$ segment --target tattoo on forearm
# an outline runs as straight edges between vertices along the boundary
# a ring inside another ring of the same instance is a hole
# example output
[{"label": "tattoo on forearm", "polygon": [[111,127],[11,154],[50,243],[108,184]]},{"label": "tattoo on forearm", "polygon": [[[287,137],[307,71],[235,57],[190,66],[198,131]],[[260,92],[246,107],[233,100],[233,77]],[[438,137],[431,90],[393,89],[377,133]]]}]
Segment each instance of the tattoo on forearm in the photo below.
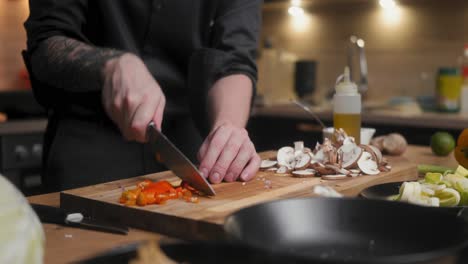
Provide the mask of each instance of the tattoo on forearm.
[{"label": "tattoo on forearm", "polygon": [[79,92],[82,91],[95,91],[101,89],[103,84],[102,70],[104,65],[108,60],[122,55],[122,51],[111,49],[94,47],[71,38],[59,36],[54,36],[42,42],[32,55],[31,61],[33,73],[38,80],[58,88]]}]

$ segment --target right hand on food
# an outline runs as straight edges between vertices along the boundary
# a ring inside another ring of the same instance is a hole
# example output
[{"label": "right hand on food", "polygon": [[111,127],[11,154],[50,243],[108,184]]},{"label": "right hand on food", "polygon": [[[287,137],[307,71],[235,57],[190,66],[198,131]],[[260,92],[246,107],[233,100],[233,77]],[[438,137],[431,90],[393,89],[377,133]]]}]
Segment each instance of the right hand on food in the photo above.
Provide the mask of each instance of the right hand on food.
[{"label": "right hand on food", "polygon": [[134,55],[128,53],[119,57],[109,60],[106,64],[103,71],[104,77],[104,84],[102,94],[104,108],[111,119],[115,122],[126,139],[141,142],[145,142],[147,125],[153,120],[160,131],[166,101],[165,97],[159,85],[153,77],[141,59]]}]

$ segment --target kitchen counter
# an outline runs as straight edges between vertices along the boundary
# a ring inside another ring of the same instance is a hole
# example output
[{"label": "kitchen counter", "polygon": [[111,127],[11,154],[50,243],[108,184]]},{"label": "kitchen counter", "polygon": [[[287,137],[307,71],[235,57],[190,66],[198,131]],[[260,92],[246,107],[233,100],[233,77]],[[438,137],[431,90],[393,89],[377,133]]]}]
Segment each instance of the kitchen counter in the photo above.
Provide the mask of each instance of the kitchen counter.
[{"label": "kitchen counter", "polygon": [[[162,236],[153,233],[132,229],[127,236],[117,235],[87,230],[59,226],[54,224],[43,224],[46,236],[45,255],[45,263],[67,263],[83,259],[120,245],[151,239],[158,239]],[[455,167],[457,164],[452,155],[445,157],[437,157],[432,154],[429,148],[425,147],[410,146],[404,156],[414,163],[420,164],[424,163]],[[29,202],[55,206],[59,206],[59,193],[52,193],[43,195],[28,197]]]},{"label": "kitchen counter", "polygon": [[[460,130],[468,127],[468,114],[454,113],[420,112],[408,112],[393,110],[369,110],[362,113],[362,123],[368,126],[377,125],[386,125],[412,127],[423,128],[430,128],[445,129]],[[272,106],[258,106],[253,109],[253,117],[277,117],[297,119],[311,119],[312,117],[301,109],[296,106],[290,105],[274,105]],[[311,107],[317,114],[320,119],[325,122],[332,122],[333,116],[332,111]]]},{"label": "kitchen counter", "polygon": [[42,133],[45,131],[47,124],[47,119],[42,119],[19,120],[11,120],[1,123],[0,124],[0,135],[12,135],[23,134],[38,133]]},{"label": "kitchen counter", "polygon": [[[79,261],[116,247],[134,242],[162,238],[158,234],[134,229],[130,229],[129,235],[120,235],[81,229],[61,226],[54,224],[43,224],[46,237],[45,252],[45,258],[44,263],[51,264],[67,263]],[[28,197],[28,200],[33,203],[49,205],[59,207],[60,203],[59,197],[59,193],[52,193],[48,194]]]}]

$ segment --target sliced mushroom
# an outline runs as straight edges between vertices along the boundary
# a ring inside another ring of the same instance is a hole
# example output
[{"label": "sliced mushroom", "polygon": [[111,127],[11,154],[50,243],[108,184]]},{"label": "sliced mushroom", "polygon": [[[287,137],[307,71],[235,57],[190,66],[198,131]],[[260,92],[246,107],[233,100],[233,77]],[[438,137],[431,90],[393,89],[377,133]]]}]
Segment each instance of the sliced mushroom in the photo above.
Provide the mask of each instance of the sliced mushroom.
[{"label": "sliced mushroom", "polygon": [[377,162],[380,164],[382,162],[383,156],[381,151],[376,147],[372,145],[368,145],[372,150],[376,156],[377,158]]},{"label": "sliced mushroom", "polygon": [[278,168],[274,167],[270,168],[265,170],[268,171],[270,171],[277,172]]},{"label": "sliced mushroom", "polygon": [[286,166],[281,166],[277,169],[276,173],[281,174],[285,174],[290,172],[292,170]]},{"label": "sliced mushroom", "polygon": [[334,130],[334,138],[336,143],[341,146],[347,138],[349,138],[345,131],[341,128]]},{"label": "sliced mushroom", "polygon": [[315,161],[312,161],[310,167],[313,169],[319,167],[320,167],[324,168],[325,166],[323,163]]},{"label": "sliced mushroom", "polygon": [[388,161],[386,158],[382,158],[381,163],[380,161],[380,165],[384,166],[388,165],[389,162]]},{"label": "sliced mushroom", "polygon": [[304,148],[304,142],[302,141],[298,141],[294,142],[294,151],[297,152],[302,152]]},{"label": "sliced mushroom", "polygon": [[262,160],[260,165],[260,169],[268,169],[273,167],[276,166],[277,162],[278,161],[266,160]]},{"label": "sliced mushroom", "polygon": [[329,159],[328,155],[325,155],[325,153],[323,149],[319,149],[321,150],[318,150],[315,154],[313,158],[313,160],[320,163],[324,163],[328,162],[328,157]]},{"label": "sliced mushroom", "polygon": [[385,167],[387,166],[379,166],[378,168],[380,172],[386,172],[391,171]]},{"label": "sliced mushroom", "polygon": [[339,166],[329,164],[324,166],[326,167],[325,168],[331,169],[335,171],[337,175],[338,174],[342,174],[346,175],[350,174],[350,171],[349,171],[345,169],[337,167]]},{"label": "sliced mushroom", "polygon": [[348,144],[352,145],[356,145],[356,143],[354,137],[347,137],[343,140],[343,144],[341,145],[348,145]]},{"label": "sliced mushroom", "polygon": [[368,145],[364,145],[362,144],[358,146],[360,147],[365,151],[371,154],[372,155],[372,159],[378,163],[379,163],[377,155],[373,149]]},{"label": "sliced mushroom", "polygon": [[323,166],[318,166],[314,168],[320,175],[329,175],[336,174],[336,171],[334,169],[328,168],[324,166],[322,167]]},{"label": "sliced mushroom", "polygon": [[320,177],[324,180],[339,180],[346,179],[347,177],[347,176],[343,174],[340,174],[336,175],[324,175]]},{"label": "sliced mushroom", "polygon": [[337,163],[338,167],[342,168],[343,160],[343,152],[341,151],[337,151]]},{"label": "sliced mushroom", "polygon": [[312,169],[307,169],[305,170],[297,170],[292,172],[292,175],[295,177],[303,178],[306,177],[314,177],[316,175],[316,171]]},{"label": "sliced mushroom", "polygon": [[277,155],[277,161],[279,166],[286,166],[290,168],[294,168],[295,164],[294,148],[287,146],[279,149]]},{"label": "sliced mushroom", "polygon": [[293,167],[297,170],[303,170],[309,167],[310,161],[311,161],[311,157],[309,154],[300,152],[295,158],[295,167]]},{"label": "sliced mushroom", "polygon": [[333,150],[334,148],[334,147],[332,143],[328,138],[325,138],[324,142],[321,147],[324,151],[324,152],[328,152]]},{"label": "sliced mushroom", "polygon": [[372,159],[372,154],[366,151],[364,151],[359,159],[357,163],[359,168],[364,174],[371,175],[376,175],[380,173],[379,169],[378,168],[377,162]]},{"label": "sliced mushroom", "polygon": [[357,166],[357,162],[361,156],[363,152],[363,150],[359,147],[355,145],[352,147],[348,149],[348,146],[343,145],[340,149],[343,153],[342,158],[343,159],[342,163],[342,167],[346,169],[354,168]]},{"label": "sliced mushroom", "polygon": [[312,150],[310,148],[306,147],[303,148],[303,153],[312,153]]},{"label": "sliced mushroom", "polygon": [[328,152],[328,161],[327,163],[333,164],[337,164],[338,162],[338,154],[336,149],[334,148],[332,149]]}]

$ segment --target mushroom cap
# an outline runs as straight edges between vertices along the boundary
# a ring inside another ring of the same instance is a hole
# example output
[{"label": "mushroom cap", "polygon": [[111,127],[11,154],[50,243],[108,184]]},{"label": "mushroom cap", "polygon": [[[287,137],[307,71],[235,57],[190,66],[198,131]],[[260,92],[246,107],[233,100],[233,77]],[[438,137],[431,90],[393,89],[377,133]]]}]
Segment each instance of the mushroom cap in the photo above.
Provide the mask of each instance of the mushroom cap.
[{"label": "mushroom cap", "polygon": [[370,144],[374,146],[380,150],[381,151],[383,151],[384,150],[383,141],[384,140],[386,136],[379,136],[372,139]]},{"label": "mushroom cap", "polygon": [[403,154],[406,150],[408,144],[407,143],[406,139],[400,134],[396,133],[392,133],[387,136],[383,139],[383,147],[386,152],[391,155],[399,155]]}]

